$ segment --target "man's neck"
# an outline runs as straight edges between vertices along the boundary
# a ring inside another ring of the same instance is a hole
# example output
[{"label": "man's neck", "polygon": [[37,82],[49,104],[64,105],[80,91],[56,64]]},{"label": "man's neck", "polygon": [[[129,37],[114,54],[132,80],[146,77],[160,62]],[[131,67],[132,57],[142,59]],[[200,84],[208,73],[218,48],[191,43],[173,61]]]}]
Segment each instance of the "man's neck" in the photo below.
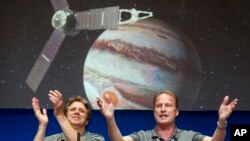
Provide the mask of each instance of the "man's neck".
[{"label": "man's neck", "polygon": [[169,125],[165,126],[167,125],[161,126],[162,125],[157,125],[156,130],[157,134],[162,138],[165,140],[167,140],[171,137],[173,136],[175,129],[176,128],[175,124],[170,124],[172,125]]},{"label": "man's neck", "polygon": [[83,134],[85,131],[85,127],[73,126],[73,127],[77,133]]}]

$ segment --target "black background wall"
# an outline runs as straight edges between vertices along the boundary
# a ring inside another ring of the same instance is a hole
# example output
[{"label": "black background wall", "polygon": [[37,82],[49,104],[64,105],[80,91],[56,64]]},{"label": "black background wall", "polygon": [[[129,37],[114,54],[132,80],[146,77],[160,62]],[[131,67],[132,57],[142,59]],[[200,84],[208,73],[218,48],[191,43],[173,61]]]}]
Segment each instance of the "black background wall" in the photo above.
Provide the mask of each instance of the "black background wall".
[{"label": "black background wall", "polygon": [[[117,5],[121,8],[129,9],[134,8],[145,11],[152,11],[155,18],[170,24],[180,30],[189,38],[196,48],[199,55],[202,67],[202,80],[201,89],[194,105],[194,109],[199,110],[217,110],[217,106],[225,95],[229,95],[232,98],[238,97],[239,101],[238,110],[249,110],[249,103],[250,65],[250,37],[249,0],[202,0],[181,0],[177,1],[171,0],[137,0],[68,0],[71,9],[77,11],[84,11],[93,8],[98,8]],[[67,37],[64,41],[59,52],[36,92],[32,92],[25,82],[30,71],[45,43],[49,38],[54,29],[51,25],[51,18],[55,12],[49,0],[24,0],[20,1],[10,0],[0,0],[0,7],[1,28],[0,37],[0,108],[31,108],[30,102],[33,96],[39,97],[41,105],[46,106],[52,106],[46,97],[49,89],[57,89],[63,92],[65,98],[74,95],[85,95],[85,88],[83,85],[83,73],[84,61],[92,44],[104,30],[87,31],[83,31],[78,35],[74,37]],[[193,93],[185,91],[183,96],[190,98],[189,102],[196,98],[191,96]],[[190,83],[186,83],[182,85],[187,85]]]}]

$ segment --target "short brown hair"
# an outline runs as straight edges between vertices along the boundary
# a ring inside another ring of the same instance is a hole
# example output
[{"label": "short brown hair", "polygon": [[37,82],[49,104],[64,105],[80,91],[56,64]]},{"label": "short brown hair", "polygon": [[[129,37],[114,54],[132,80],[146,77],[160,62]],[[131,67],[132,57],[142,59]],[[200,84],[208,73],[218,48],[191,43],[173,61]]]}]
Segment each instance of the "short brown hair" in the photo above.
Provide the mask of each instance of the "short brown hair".
[{"label": "short brown hair", "polygon": [[83,103],[88,111],[88,115],[87,119],[88,121],[91,117],[92,113],[92,109],[90,105],[86,99],[80,96],[76,96],[74,97],[70,97],[66,102],[66,104],[64,108],[64,114],[66,115],[68,111],[68,107],[74,102],[79,102]]},{"label": "short brown hair", "polygon": [[178,100],[179,102],[178,97],[174,91],[168,90],[163,90],[165,91],[160,91],[155,94],[154,97],[153,102],[153,106],[155,106],[156,99],[159,95],[164,94],[170,95],[174,97],[176,105],[175,105],[178,110],[179,107],[179,105],[178,102],[179,104]]}]

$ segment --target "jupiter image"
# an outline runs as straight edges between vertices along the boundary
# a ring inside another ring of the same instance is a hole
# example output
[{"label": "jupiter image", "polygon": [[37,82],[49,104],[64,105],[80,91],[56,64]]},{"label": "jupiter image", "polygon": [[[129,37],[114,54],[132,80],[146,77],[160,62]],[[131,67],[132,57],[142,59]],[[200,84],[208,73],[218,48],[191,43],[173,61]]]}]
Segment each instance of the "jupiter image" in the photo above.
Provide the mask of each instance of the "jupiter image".
[{"label": "jupiter image", "polygon": [[166,90],[166,89],[175,91],[179,98],[180,108],[182,110],[191,110],[196,102],[201,86],[201,63],[196,48],[185,34],[179,31],[175,28],[167,23],[154,18],[148,18],[150,19],[140,20],[132,24],[121,25],[116,29],[112,29],[106,30],[95,40],[88,53],[84,64],[83,73],[83,82],[87,99],[88,99],[94,109],[98,109],[96,102],[97,97],[102,98],[105,94],[109,95],[116,109],[127,109],[150,110],[152,109],[153,97],[157,91]]}]

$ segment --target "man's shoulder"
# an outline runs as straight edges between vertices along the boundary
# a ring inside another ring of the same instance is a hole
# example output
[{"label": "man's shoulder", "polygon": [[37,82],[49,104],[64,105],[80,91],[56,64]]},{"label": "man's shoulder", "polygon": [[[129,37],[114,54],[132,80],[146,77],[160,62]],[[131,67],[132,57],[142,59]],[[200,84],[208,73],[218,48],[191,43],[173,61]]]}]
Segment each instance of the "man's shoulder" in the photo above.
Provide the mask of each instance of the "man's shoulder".
[{"label": "man's shoulder", "polygon": [[193,130],[181,129],[177,128],[177,133],[190,134],[198,134],[196,133],[201,134],[198,132]]},{"label": "man's shoulder", "polygon": [[87,131],[86,134],[86,135],[95,136],[103,136],[101,134],[92,132]]},{"label": "man's shoulder", "polygon": [[96,139],[102,141],[104,141],[104,136],[100,134],[92,132],[87,131],[84,135],[85,136],[86,136],[92,139]]},{"label": "man's shoulder", "polygon": [[177,129],[177,131],[175,133],[175,137],[179,139],[180,140],[188,140],[193,139],[197,140],[201,140],[207,135],[203,135],[202,133],[196,131],[190,130],[181,129]]},{"label": "man's shoulder", "polygon": [[[103,136],[101,134],[90,132],[84,132],[86,133],[82,135],[83,138],[88,140],[103,141],[105,140]],[[65,138],[63,134],[64,133],[57,133],[52,135],[46,136],[45,141],[53,141],[63,139],[65,140]]]},{"label": "man's shoulder", "polygon": [[45,141],[52,141],[57,140],[59,140],[57,139],[62,137],[62,133],[58,133],[50,135],[49,135],[45,137]]},{"label": "man's shoulder", "polygon": [[151,130],[140,130],[136,132],[149,133],[155,133],[155,130],[153,129],[149,129]]},{"label": "man's shoulder", "polygon": [[156,134],[156,133],[153,129],[151,130],[139,130],[134,132],[129,135],[130,136],[135,136],[133,135],[140,136],[151,136]]}]

